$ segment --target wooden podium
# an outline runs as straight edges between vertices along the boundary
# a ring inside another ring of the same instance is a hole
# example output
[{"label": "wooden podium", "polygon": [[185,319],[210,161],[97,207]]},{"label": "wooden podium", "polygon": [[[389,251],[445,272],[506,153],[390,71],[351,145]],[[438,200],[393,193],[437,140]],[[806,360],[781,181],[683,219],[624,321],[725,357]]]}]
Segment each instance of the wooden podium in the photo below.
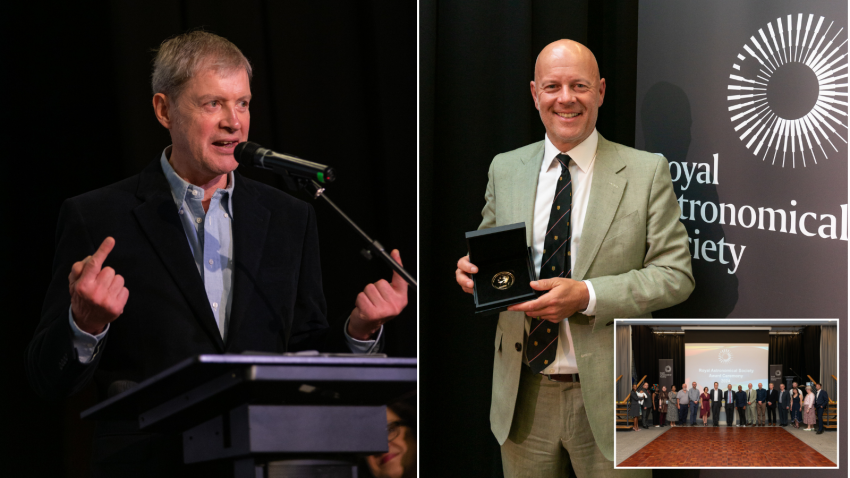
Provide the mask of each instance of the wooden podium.
[{"label": "wooden podium", "polygon": [[357,477],[356,463],[357,455],[386,452],[388,448],[386,413],[386,404],[416,391],[417,359],[329,355],[200,355],[188,359],[83,412],[81,418],[99,420],[137,420],[140,430],[155,432],[182,432],[184,464],[218,461],[232,470],[235,478],[318,477]]}]

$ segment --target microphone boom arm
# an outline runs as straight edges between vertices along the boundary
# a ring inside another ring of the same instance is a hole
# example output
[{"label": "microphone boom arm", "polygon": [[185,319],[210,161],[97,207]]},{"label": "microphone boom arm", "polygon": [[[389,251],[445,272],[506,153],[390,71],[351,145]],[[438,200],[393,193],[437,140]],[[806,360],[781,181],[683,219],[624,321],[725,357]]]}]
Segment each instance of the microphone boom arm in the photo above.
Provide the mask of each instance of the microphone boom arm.
[{"label": "microphone boom arm", "polygon": [[341,217],[369,244],[369,250],[381,258],[410,285],[415,288],[418,287],[416,279],[390,256],[390,255],[378,241],[373,239],[364,231],[335,204],[328,196],[324,194],[324,188],[315,181],[310,179],[285,177],[290,180],[295,179],[299,187],[307,191],[312,195],[314,199],[322,198]]}]

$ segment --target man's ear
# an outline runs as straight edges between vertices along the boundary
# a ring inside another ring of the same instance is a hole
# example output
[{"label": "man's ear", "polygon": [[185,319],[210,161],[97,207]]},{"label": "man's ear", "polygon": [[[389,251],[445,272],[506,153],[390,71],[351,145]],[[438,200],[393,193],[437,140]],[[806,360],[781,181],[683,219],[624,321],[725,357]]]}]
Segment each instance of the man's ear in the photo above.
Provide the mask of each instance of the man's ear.
[{"label": "man's ear", "polygon": [[158,93],[153,96],[152,102],[155,114],[158,120],[165,128],[170,130],[173,124],[174,120],[173,116],[174,110],[172,102],[162,93]]},{"label": "man's ear", "polygon": [[535,82],[531,80],[530,85],[530,89],[533,99],[535,107],[538,111],[540,108],[538,102],[538,101],[535,88]]},{"label": "man's ear", "polygon": [[600,80],[600,89],[599,104],[596,106],[599,107],[603,105],[606,88],[606,83],[604,78],[603,78],[601,79]]}]

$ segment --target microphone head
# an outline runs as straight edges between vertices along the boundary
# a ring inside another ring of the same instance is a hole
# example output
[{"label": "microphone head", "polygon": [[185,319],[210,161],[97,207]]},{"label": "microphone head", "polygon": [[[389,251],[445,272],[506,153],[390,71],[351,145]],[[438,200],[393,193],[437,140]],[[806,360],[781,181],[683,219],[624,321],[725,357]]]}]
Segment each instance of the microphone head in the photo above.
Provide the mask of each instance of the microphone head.
[{"label": "microphone head", "polygon": [[255,164],[255,157],[257,150],[262,147],[258,144],[253,142],[241,142],[234,148],[234,157],[239,164],[249,167],[253,167]]}]

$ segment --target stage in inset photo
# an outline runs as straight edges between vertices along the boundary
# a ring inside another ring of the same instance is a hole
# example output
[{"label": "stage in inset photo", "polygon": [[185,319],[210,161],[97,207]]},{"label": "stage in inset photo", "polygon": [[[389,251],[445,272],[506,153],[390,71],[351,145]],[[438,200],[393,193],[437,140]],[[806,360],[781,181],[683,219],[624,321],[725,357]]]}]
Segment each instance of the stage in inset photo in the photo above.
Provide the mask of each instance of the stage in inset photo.
[{"label": "stage in inset photo", "polygon": [[706,467],[836,467],[838,458],[837,435],[838,395],[838,321],[825,319],[627,319],[616,321],[615,350],[616,401],[615,468]]}]

